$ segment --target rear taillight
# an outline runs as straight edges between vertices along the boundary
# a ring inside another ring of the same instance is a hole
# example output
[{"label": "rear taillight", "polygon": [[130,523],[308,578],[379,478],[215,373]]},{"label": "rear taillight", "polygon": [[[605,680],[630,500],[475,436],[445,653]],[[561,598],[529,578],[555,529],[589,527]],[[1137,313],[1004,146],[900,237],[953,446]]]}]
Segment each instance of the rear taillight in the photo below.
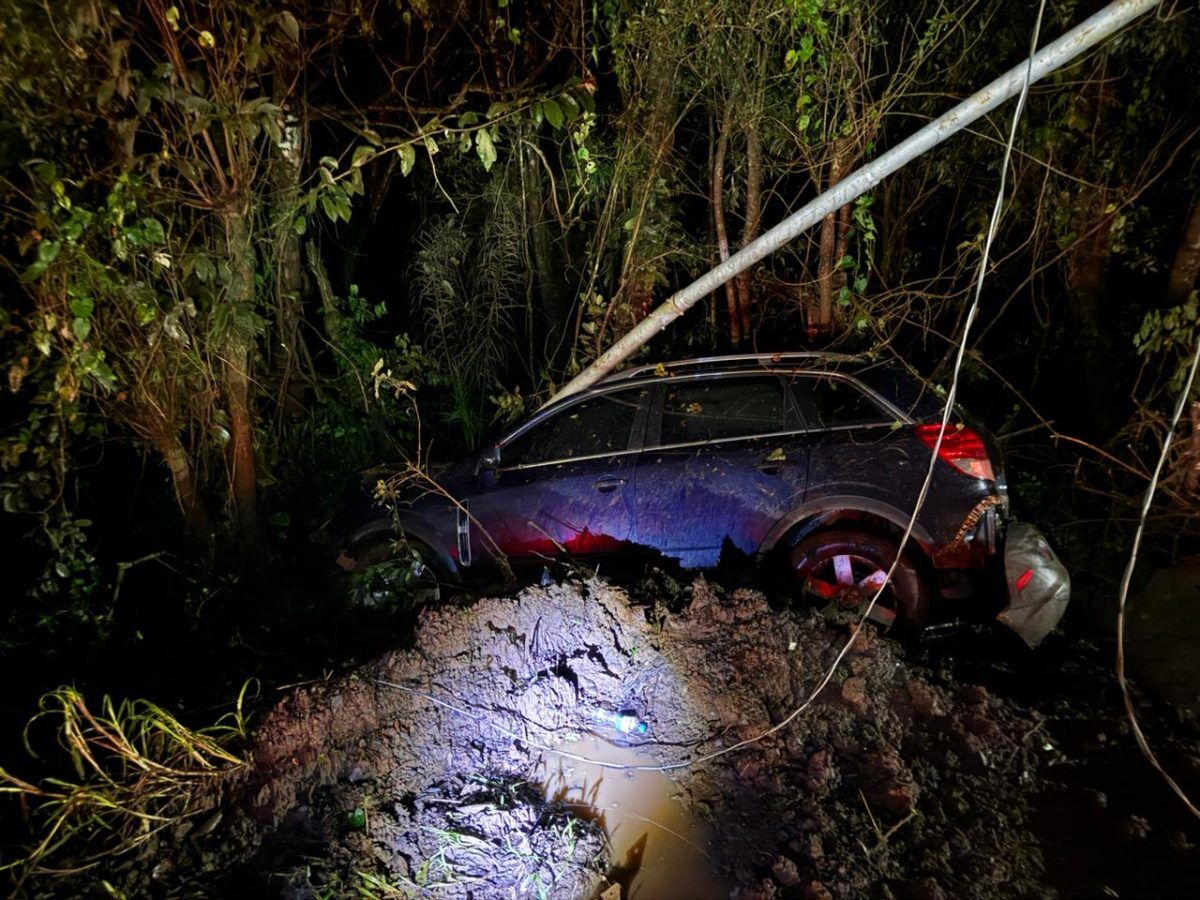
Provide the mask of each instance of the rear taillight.
[{"label": "rear taillight", "polygon": [[[963,474],[982,480],[994,480],[994,472],[983,441],[979,435],[971,429],[962,425],[947,425],[938,452],[939,458],[948,463]],[[942,428],[940,424],[918,425],[915,431],[924,444],[932,450],[937,443],[938,435]]]}]

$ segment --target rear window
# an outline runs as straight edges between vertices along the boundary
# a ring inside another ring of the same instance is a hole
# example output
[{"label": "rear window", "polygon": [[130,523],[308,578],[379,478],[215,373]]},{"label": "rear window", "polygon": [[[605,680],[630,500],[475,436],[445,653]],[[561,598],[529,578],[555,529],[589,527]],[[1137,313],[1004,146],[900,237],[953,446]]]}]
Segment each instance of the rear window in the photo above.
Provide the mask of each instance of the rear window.
[{"label": "rear window", "polygon": [[665,445],[758,435],[786,430],[787,400],[782,382],[776,376],[678,382],[667,385],[663,408],[660,443]]},{"label": "rear window", "polygon": [[644,390],[639,388],[602,394],[577,403],[532,427],[501,448],[501,466],[507,467],[593,456],[627,450],[633,425]]},{"label": "rear window", "polygon": [[894,418],[854,384],[840,379],[819,378],[798,378],[793,384],[802,408],[811,425],[826,428],[842,426],[868,425],[894,422]]}]

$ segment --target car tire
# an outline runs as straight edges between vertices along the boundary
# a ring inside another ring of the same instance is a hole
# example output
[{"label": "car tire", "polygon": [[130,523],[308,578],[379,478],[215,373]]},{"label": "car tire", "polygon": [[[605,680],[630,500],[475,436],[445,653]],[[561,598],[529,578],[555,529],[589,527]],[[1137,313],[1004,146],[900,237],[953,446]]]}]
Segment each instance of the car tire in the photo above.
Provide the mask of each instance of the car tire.
[{"label": "car tire", "polygon": [[[897,544],[883,535],[849,530],[828,530],[805,537],[790,551],[789,560],[792,571],[806,594],[824,603],[826,611],[855,619],[869,602],[897,556]],[[906,554],[896,566],[891,579],[880,596],[871,618],[887,628],[894,624],[917,629],[927,622],[929,614],[929,589],[917,566]]]}]

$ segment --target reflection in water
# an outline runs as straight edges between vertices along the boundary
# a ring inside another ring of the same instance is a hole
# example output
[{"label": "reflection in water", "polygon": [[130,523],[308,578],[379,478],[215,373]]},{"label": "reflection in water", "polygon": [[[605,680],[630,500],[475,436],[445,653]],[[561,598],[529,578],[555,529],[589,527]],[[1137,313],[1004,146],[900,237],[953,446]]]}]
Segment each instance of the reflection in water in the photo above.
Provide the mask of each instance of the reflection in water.
[{"label": "reflection in water", "polygon": [[[624,900],[676,900],[681,897],[717,900],[728,896],[730,886],[719,878],[711,854],[714,834],[708,823],[689,813],[675,797],[678,787],[664,772],[624,772],[553,755],[546,757],[536,778],[544,784],[547,798],[565,803],[580,815],[596,820],[604,829],[610,843],[613,868],[608,877],[621,885]],[[629,764],[654,764],[656,760],[629,747],[621,747],[590,735],[561,746],[562,750],[608,763]]]}]

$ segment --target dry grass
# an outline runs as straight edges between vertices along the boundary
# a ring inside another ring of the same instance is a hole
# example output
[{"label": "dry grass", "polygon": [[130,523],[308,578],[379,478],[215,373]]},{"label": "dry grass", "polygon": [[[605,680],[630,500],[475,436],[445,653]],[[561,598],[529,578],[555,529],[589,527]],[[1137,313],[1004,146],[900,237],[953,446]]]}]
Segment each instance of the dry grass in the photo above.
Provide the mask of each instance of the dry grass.
[{"label": "dry grass", "polygon": [[[41,710],[26,727],[26,747],[36,756],[29,742],[30,727],[49,719],[57,723],[58,745],[74,765],[75,779],[46,778],[36,785],[0,769],[0,793],[15,794],[33,827],[34,839],[25,857],[0,865],[0,870],[15,870],[19,882],[34,874],[73,874],[142,846],[162,830],[207,810],[198,800],[199,789],[218,777],[248,762],[231,748],[244,745],[247,733],[243,704],[250,681],[240,691],[235,709],[212,726],[193,731],[168,712],[147,700],[102,700],[97,712],[74,687],[62,687],[42,697]],[[64,865],[49,865],[51,856],[67,855]]]}]

